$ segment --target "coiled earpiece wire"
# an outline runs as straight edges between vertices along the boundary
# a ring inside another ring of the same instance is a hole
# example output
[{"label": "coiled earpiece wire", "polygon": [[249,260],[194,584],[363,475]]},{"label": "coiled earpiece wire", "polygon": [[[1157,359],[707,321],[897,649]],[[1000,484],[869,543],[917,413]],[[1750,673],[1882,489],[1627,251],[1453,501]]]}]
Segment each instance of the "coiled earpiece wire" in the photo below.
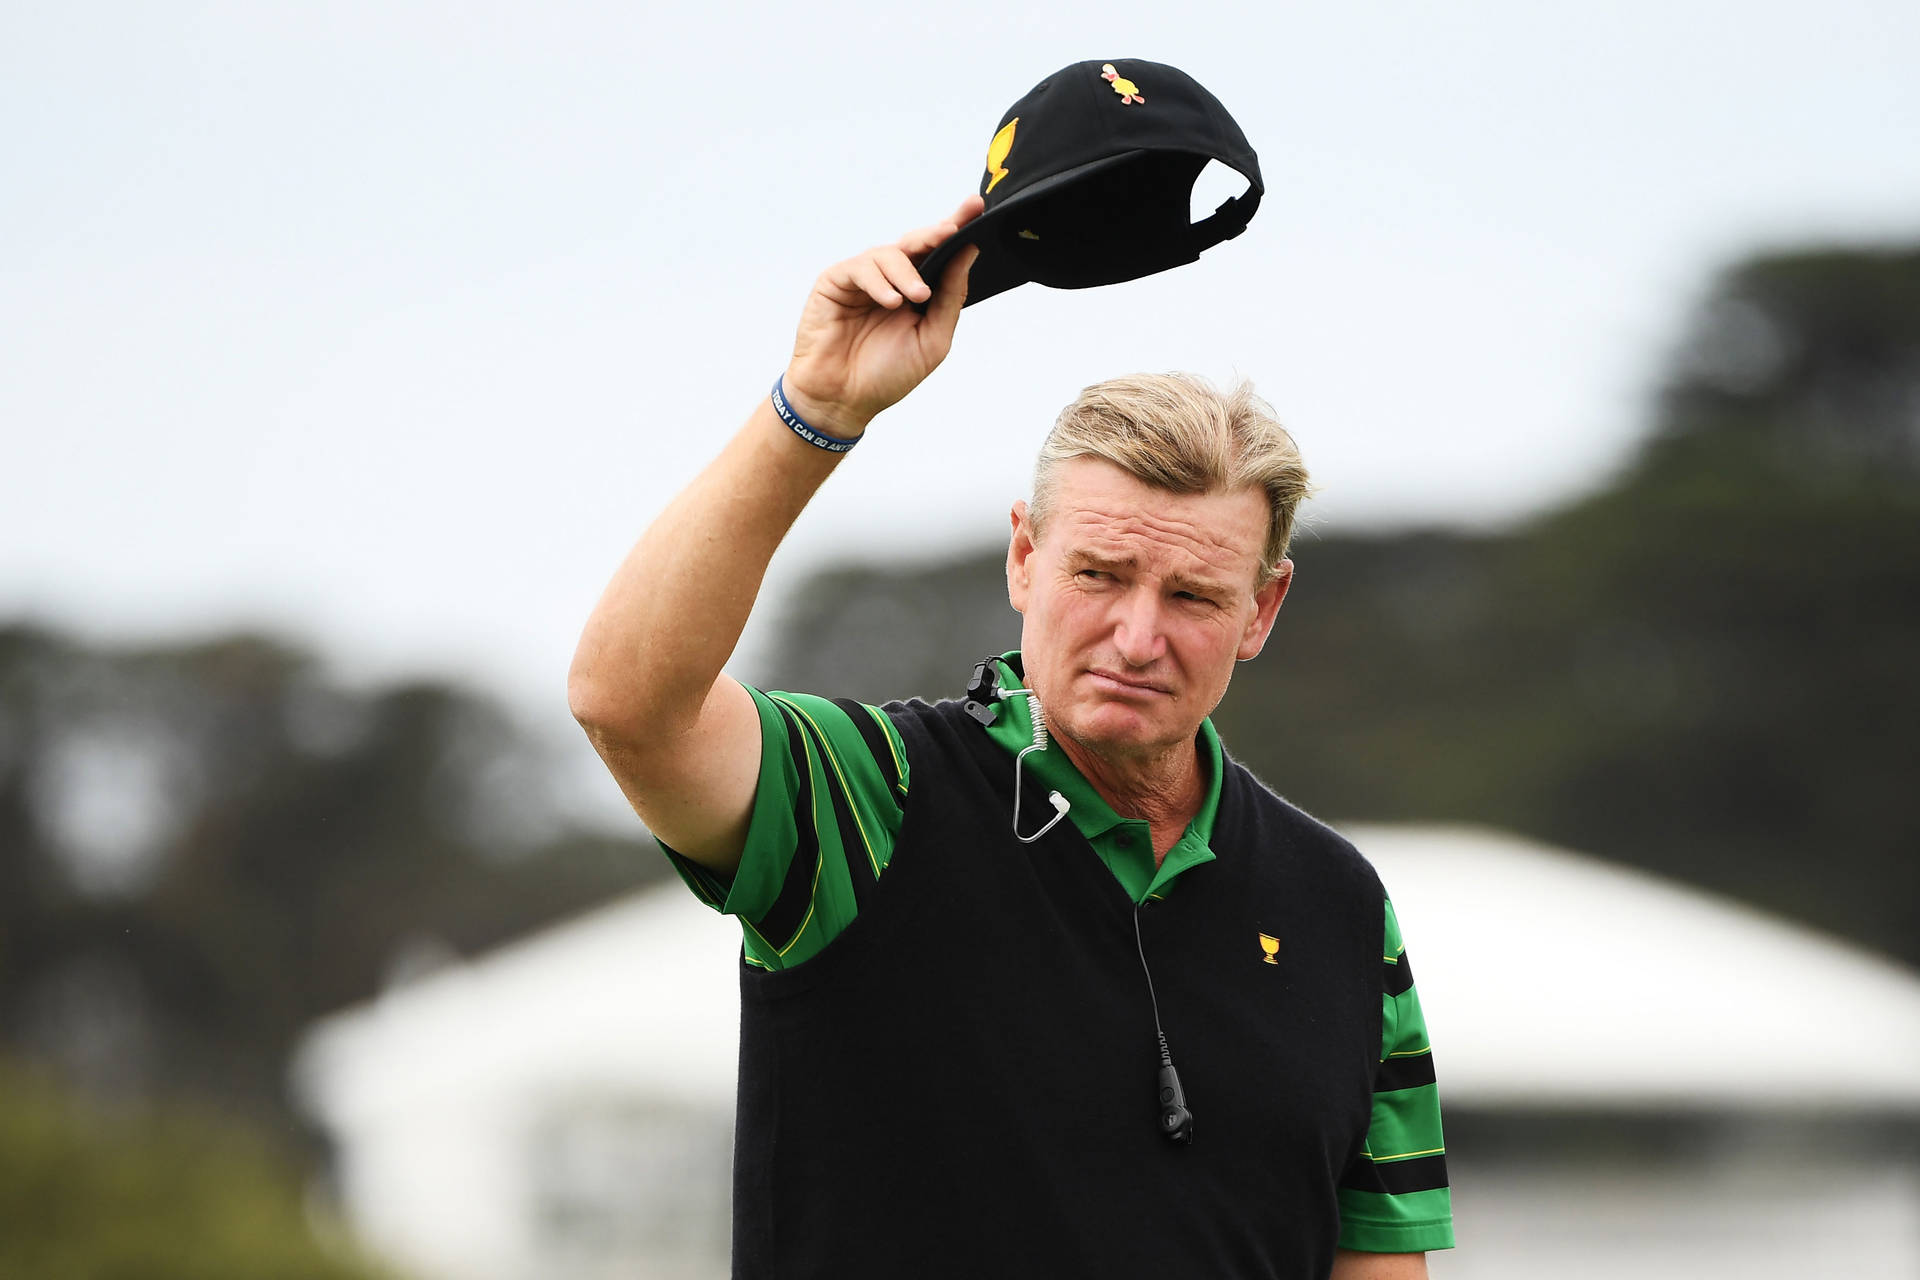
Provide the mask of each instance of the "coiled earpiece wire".
[{"label": "coiled earpiece wire", "polygon": [[1018,695],[1026,697],[1030,718],[1033,742],[1017,754],[1015,770],[1015,793],[1011,825],[1013,833],[1022,843],[1034,843],[1045,835],[1067,815],[1071,803],[1057,790],[1049,792],[1048,801],[1056,811],[1053,818],[1031,835],[1022,835],[1018,823],[1021,800],[1025,757],[1033,752],[1046,750],[1051,743],[1045,723],[1044,709],[1037,695],[1030,688],[999,689],[999,696],[1006,697]]}]

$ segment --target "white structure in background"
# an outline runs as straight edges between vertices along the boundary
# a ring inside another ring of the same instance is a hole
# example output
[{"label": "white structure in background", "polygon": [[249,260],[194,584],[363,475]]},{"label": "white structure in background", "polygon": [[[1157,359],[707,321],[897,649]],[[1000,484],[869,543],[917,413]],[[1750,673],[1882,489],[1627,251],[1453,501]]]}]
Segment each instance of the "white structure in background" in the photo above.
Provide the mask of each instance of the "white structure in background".
[{"label": "white structure in background", "polygon": [[[1432,1259],[1436,1280],[1737,1275],[1749,1280],[1920,1275],[1920,975],[1812,932],[1645,874],[1483,830],[1349,827],[1392,891],[1432,1027],[1445,1106],[1518,1132],[1573,1115],[1659,1132],[1663,1116],[1706,1117],[1716,1138],[1654,1163],[1563,1158],[1554,1151],[1452,1154],[1461,1249]],[[336,1143],[338,1191],[365,1244],[423,1280],[579,1280],[725,1275],[730,1124],[737,1043],[737,933],[674,883],[642,894],[326,1019],[309,1032],[295,1064],[300,1097]],[[1892,1146],[1851,1150],[1848,1135],[1892,1130]]]},{"label": "white structure in background", "polygon": [[306,1037],[294,1063],[296,1093],[334,1141],[336,1184],[350,1223],[361,1242],[408,1273],[430,1280],[506,1280],[709,1277],[724,1274],[729,1238],[728,1201],[738,1033],[738,927],[700,906],[677,882],[612,904],[465,964],[458,963],[320,1022]]}]

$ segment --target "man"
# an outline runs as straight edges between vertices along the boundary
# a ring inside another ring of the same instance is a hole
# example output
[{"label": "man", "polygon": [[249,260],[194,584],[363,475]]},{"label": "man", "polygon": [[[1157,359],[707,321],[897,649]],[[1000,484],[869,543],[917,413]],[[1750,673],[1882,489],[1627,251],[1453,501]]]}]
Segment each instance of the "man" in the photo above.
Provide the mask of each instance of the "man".
[{"label": "man", "polygon": [[1193,378],[1120,379],[1085,392],[1048,437],[1031,502],[1013,505],[1008,596],[1024,617],[1021,651],[981,665],[967,702],[878,707],[750,690],[722,674],[775,549],[809,498],[877,415],[928,376],[950,348],[975,250],[960,252],[931,291],[914,264],[981,211],[974,196],[952,218],[829,268],[814,284],[782,382],[713,463],[654,523],[623,563],[588,622],[570,676],[570,704],[628,798],[702,899],[742,918],[745,934],[733,1265],[737,1276],[1256,1276],[1391,1280],[1425,1275],[1424,1250],[1453,1243],[1429,1048],[1391,908],[1370,868],[1341,838],[1275,797],[1223,753],[1208,719],[1237,663],[1260,652],[1292,578],[1285,550],[1307,477],[1289,438],[1247,391],[1224,398]]}]

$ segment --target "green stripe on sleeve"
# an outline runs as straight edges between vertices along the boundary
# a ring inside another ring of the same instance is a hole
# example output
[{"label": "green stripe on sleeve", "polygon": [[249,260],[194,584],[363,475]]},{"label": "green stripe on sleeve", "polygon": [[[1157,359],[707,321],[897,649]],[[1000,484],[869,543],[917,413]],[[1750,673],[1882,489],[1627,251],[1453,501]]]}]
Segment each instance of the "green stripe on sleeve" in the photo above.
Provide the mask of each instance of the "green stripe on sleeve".
[{"label": "green stripe on sleeve", "polygon": [[[828,789],[837,785],[823,749],[798,713],[777,699],[770,699],[781,718],[786,750],[800,784],[791,802],[797,847],[787,851],[788,869],[765,914],[739,913],[745,927],[744,950],[749,962],[768,968],[788,968],[817,953],[853,918],[852,896],[846,881],[847,852],[834,816],[834,800]],[[747,855],[760,853],[749,835]]]},{"label": "green stripe on sleeve", "polygon": [[1455,1243],[1449,1188],[1443,1188],[1392,1195],[1343,1188],[1337,1193],[1341,1219],[1339,1247],[1370,1252],[1419,1252],[1452,1248]]},{"label": "green stripe on sleeve", "polygon": [[[820,953],[852,920],[858,910],[847,859],[860,858],[876,877],[889,860],[902,823],[907,774],[904,746],[885,714],[862,704],[788,693],[769,694],[749,688],[761,722],[761,758],[757,787],[741,862],[730,883],[667,849],[670,860],[696,896],[710,906],[741,919],[745,959],[761,968],[791,968]],[[890,754],[885,762],[874,759],[882,748]]]},{"label": "green stripe on sleeve", "polygon": [[837,697],[832,703],[846,713],[865,743],[867,751],[879,766],[886,781],[902,800],[907,794],[909,780],[904,748],[896,728],[880,708]]},{"label": "green stripe on sleeve", "polygon": [[1366,1152],[1377,1162],[1393,1161],[1428,1155],[1444,1154],[1445,1146],[1441,1124],[1437,1085],[1429,1084],[1417,1088],[1375,1093],[1371,1120],[1366,1141]]},{"label": "green stripe on sleeve", "polygon": [[1382,1042],[1369,1128],[1362,1153],[1338,1190],[1342,1214],[1341,1247],[1376,1252],[1411,1252],[1453,1247],[1453,1235],[1438,1087],[1431,1073],[1432,1048],[1394,907],[1387,900],[1383,912]]},{"label": "green stripe on sleeve", "polygon": [[[902,821],[901,798],[888,781],[887,770],[874,757],[872,749],[848,709],[827,699],[804,694],[776,693],[770,696],[800,716],[819,750],[822,772],[828,785],[848,801],[853,814],[860,848],[846,850],[849,855],[867,858],[876,879],[888,861]],[[867,714],[867,709],[855,703],[859,714]]]},{"label": "green stripe on sleeve", "polygon": [[[835,755],[847,766],[853,796],[861,800],[867,808],[899,810],[899,803],[886,777],[889,770],[898,776],[900,791],[907,789],[909,774],[903,743],[889,718],[877,708],[848,700],[833,700],[809,694],[777,691],[768,696],[803,713],[826,737]],[[876,748],[868,734],[873,727],[878,727],[890,757],[884,766],[873,758]],[[857,711],[867,717],[867,732],[851,718]]]}]

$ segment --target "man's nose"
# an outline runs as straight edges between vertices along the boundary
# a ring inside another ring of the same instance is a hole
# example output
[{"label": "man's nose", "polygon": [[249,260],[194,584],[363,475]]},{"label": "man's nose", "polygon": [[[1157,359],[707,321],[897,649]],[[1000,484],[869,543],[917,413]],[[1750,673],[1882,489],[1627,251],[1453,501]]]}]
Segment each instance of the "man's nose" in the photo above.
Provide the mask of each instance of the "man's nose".
[{"label": "man's nose", "polygon": [[1149,665],[1164,653],[1165,640],[1161,625],[1160,604],[1151,592],[1137,591],[1128,592],[1120,603],[1114,629],[1114,642],[1120,657],[1135,668]]}]

